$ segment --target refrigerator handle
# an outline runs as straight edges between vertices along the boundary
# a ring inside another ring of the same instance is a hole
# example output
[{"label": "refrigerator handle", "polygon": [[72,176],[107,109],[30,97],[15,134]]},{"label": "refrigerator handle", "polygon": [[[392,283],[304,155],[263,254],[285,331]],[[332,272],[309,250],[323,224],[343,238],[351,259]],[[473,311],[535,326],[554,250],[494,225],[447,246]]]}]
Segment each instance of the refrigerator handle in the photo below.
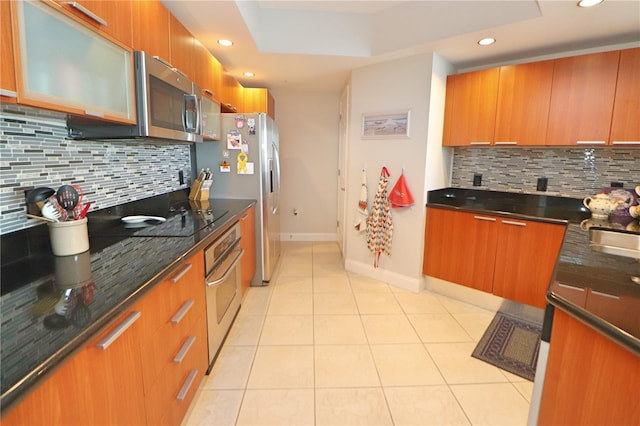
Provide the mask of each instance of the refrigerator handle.
[{"label": "refrigerator handle", "polygon": [[[275,142],[272,142],[273,149],[274,155],[274,159],[275,171],[272,166],[271,174],[272,174],[271,180],[272,184],[272,191],[274,194],[274,200],[272,213],[275,214],[277,213],[279,208],[280,190],[280,168],[279,153],[278,148]],[[275,181],[273,175],[275,172]]]}]

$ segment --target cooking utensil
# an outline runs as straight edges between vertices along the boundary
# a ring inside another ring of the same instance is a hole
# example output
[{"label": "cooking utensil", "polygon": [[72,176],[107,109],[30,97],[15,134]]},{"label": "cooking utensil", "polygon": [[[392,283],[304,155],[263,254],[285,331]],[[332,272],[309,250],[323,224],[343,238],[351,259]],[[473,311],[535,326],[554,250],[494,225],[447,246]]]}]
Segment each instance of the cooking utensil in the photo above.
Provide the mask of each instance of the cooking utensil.
[{"label": "cooking utensil", "polygon": [[27,196],[27,202],[32,203],[42,203],[51,196],[55,194],[55,190],[51,188],[47,187],[39,187],[30,191]]},{"label": "cooking utensil", "polygon": [[71,212],[75,207],[78,203],[79,199],[79,194],[77,190],[73,186],[69,185],[62,185],[56,193],[56,197],[59,203],[66,211]]},{"label": "cooking utensil", "polygon": [[49,204],[58,212],[59,216],[58,220],[61,221],[67,221],[69,218],[68,212],[61,206],[57,200],[57,196],[54,194],[47,199],[41,209],[45,207],[43,206]]},{"label": "cooking utensil", "polygon": [[84,207],[83,203],[84,193],[82,189],[79,185],[75,184],[72,184],[73,188],[75,188],[79,195],[77,204],[73,210],[73,217],[77,220],[82,218],[80,215]]},{"label": "cooking utensil", "polygon": [[49,222],[57,222],[56,220],[50,219],[51,218],[36,215],[28,214],[27,212],[26,216],[33,219],[36,219]]},{"label": "cooking utensil", "polygon": [[47,200],[44,205],[41,208],[41,212],[44,218],[46,218],[53,222],[59,222],[61,219],[61,215],[57,208],[51,203]]},{"label": "cooking utensil", "polygon": [[79,214],[77,219],[81,219],[85,217],[92,203],[90,202],[88,202],[82,209]]}]

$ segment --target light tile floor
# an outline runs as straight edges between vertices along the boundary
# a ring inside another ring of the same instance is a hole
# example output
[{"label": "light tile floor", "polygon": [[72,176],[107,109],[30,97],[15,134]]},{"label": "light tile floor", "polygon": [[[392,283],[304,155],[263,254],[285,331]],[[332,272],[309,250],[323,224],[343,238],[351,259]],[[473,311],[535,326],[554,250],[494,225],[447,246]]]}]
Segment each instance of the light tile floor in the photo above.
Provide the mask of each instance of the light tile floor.
[{"label": "light tile floor", "polygon": [[183,424],[192,425],[525,425],[533,386],[530,382],[471,357],[471,352],[494,316],[492,312],[427,291],[415,294],[369,278],[345,272],[337,243],[286,243],[273,281],[268,287],[250,287],[242,307],[210,375],[205,377]]}]

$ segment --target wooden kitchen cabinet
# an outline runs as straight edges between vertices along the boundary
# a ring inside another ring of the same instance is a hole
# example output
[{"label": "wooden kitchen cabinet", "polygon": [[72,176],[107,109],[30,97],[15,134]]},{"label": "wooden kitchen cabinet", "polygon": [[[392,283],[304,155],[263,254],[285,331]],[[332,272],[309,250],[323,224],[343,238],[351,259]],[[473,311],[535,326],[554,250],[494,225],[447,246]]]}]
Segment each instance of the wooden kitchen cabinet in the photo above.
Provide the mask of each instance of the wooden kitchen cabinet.
[{"label": "wooden kitchen cabinet", "polygon": [[195,52],[194,61],[196,65],[194,72],[194,82],[202,89],[203,95],[208,97],[213,100],[219,101],[220,97],[220,92],[222,84],[222,66],[217,60],[198,40],[194,40],[194,48]]},{"label": "wooden kitchen cabinet", "polygon": [[611,127],[611,132],[609,141],[613,145],[620,145],[629,144],[640,145],[640,77],[640,48],[621,50],[616,90]]},{"label": "wooden kitchen cabinet", "polygon": [[244,95],[244,104],[243,111],[246,113],[265,113],[273,119],[275,119],[275,102],[273,97],[267,88],[247,88],[245,87],[243,91]]},{"label": "wooden kitchen cabinet", "polygon": [[140,345],[141,357],[143,361],[142,371],[144,383],[147,424],[179,424],[206,370],[208,358],[206,338],[206,315],[204,273],[204,253],[200,251],[182,263],[171,275],[152,290],[142,302],[143,308],[148,314],[142,324],[144,332]]},{"label": "wooden kitchen cabinet", "polygon": [[15,103],[17,96],[16,80],[14,64],[14,56],[11,17],[11,10],[9,1],[0,1],[0,102],[6,102]]},{"label": "wooden kitchen cabinet", "polygon": [[550,345],[538,422],[541,426],[552,425],[640,425],[640,405],[637,400],[640,393],[640,358],[628,350],[556,307],[553,321]]},{"label": "wooden kitchen cabinet", "polygon": [[170,63],[175,67],[186,75],[189,79],[194,80],[195,66],[194,60],[196,49],[195,51],[194,37],[179,20],[170,14],[169,17],[170,43]]},{"label": "wooden kitchen cabinet", "polygon": [[546,306],[545,294],[550,283],[566,229],[564,225],[539,222],[498,218],[499,224],[499,230],[493,279],[493,294],[511,300],[542,308]]},{"label": "wooden kitchen cabinet", "polygon": [[20,2],[10,2],[12,8],[14,51],[18,103],[31,106],[127,124],[136,123],[135,98],[133,76],[133,53],[130,48],[95,31],[74,15],[52,2]]},{"label": "wooden kitchen cabinet", "polygon": [[515,220],[489,215],[434,208],[427,208],[423,270],[423,274],[496,295],[507,299],[542,308],[546,305],[545,295],[548,288],[563,239],[565,230],[563,225],[531,221]]},{"label": "wooden kitchen cabinet", "polygon": [[555,60],[549,119],[546,138],[546,145],[605,145],[609,139],[616,87],[620,51],[613,51],[565,58]]},{"label": "wooden kitchen cabinet", "polygon": [[495,123],[495,130],[494,145],[520,145],[527,146],[544,145],[549,113],[554,65],[554,61],[541,61],[531,63],[500,67],[497,108]]},{"label": "wooden kitchen cabinet", "polygon": [[222,112],[230,113],[239,112],[244,112],[244,101],[243,86],[230,74],[223,68],[221,95],[221,104]]},{"label": "wooden kitchen cabinet", "polygon": [[255,230],[255,205],[244,212],[240,220],[240,236],[241,234],[240,246],[244,252],[243,256],[241,259],[241,282],[242,296],[244,296],[255,274],[256,268],[256,253]]},{"label": "wooden kitchen cabinet", "polygon": [[446,90],[443,146],[489,145],[494,141],[495,119],[496,114],[500,68],[493,68],[484,70],[452,75],[447,76]]},{"label": "wooden kitchen cabinet", "polygon": [[51,0],[72,14],[99,33],[113,38],[119,41],[128,47],[132,47],[132,5],[136,1],[90,0],[84,0],[71,2],[59,0]]},{"label": "wooden kitchen cabinet", "polygon": [[159,0],[147,0],[143,1],[133,1],[132,10],[132,22],[133,20],[132,35],[133,39],[132,46],[134,50],[141,50],[152,56],[157,56],[168,62],[170,61],[170,34],[169,25],[170,13]]},{"label": "wooden kitchen cabinet", "polygon": [[427,208],[423,270],[424,274],[486,292],[491,292],[493,284],[493,269],[497,240],[497,226],[496,219],[488,216],[437,208]]},{"label": "wooden kitchen cabinet", "polygon": [[[3,416],[2,425],[36,425],[40,424],[63,425],[141,425],[146,423],[142,376],[142,361],[139,355],[139,344],[141,337],[140,319],[144,314],[139,307],[134,307],[119,318],[115,324],[97,338],[92,340],[87,346],[26,397],[20,404]],[[106,349],[95,346],[109,340],[113,332],[125,329]]]}]

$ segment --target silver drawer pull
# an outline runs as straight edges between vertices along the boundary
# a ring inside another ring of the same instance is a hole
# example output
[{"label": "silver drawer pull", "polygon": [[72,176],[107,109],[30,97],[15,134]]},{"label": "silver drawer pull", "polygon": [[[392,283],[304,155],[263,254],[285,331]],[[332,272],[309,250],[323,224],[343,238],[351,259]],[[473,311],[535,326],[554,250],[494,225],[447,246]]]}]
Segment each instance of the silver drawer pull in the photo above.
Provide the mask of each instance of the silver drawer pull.
[{"label": "silver drawer pull", "polygon": [[74,8],[91,19],[106,27],[108,25],[107,21],[102,18],[91,11],[79,3],[77,2],[67,2],[64,4],[66,4]]},{"label": "silver drawer pull", "polygon": [[617,300],[621,298],[620,297],[615,295],[610,294],[592,290],[591,293],[595,295],[596,295],[613,299]]},{"label": "silver drawer pull", "polygon": [[573,286],[560,283],[558,283],[558,286],[564,288],[576,291],[584,292],[585,290],[584,288],[576,287]]},{"label": "silver drawer pull", "polygon": [[183,345],[180,350],[176,355],[173,360],[173,362],[178,364],[182,362],[183,361],[194,342],[195,342],[196,338],[195,336],[189,336],[188,338]]},{"label": "silver drawer pull", "polygon": [[507,220],[502,220],[502,222],[503,224],[519,226],[524,227],[528,226],[527,225],[526,223],[513,221]]},{"label": "silver drawer pull", "polygon": [[171,322],[174,324],[178,324],[184,317],[194,304],[194,300],[187,300],[183,305],[179,311],[172,317]]},{"label": "silver drawer pull", "polygon": [[181,271],[177,273],[174,277],[170,278],[172,283],[176,283],[192,268],[192,264],[190,263],[188,264],[186,264]]},{"label": "silver drawer pull", "polygon": [[180,401],[184,400],[198,373],[197,369],[193,369],[190,373],[183,385],[176,398],[176,399]]},{"label": "silver drawer pull", "polygon": [[488,221],[496,222],[496,218],[487,217],[481,216],[474,216],[474,219]]},{"label": "silver drawer pull", "polygon": [[141,312],[137,311],[133,311],[125,319],[102,340],[96,344],[96,347],[105,350],[112,344],[129,328],[140,318]]}]

